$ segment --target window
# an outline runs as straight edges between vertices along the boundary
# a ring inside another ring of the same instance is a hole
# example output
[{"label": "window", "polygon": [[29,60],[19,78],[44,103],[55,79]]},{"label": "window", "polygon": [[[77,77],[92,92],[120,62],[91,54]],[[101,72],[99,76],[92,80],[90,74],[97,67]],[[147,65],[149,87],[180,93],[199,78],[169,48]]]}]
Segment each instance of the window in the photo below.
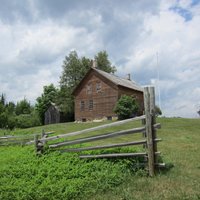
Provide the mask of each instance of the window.
[{"label": "window", "polygon": [[82,112],[85,108],[85,103],[86,102],[82,101],[80,103],[80,109]]},{"label": "window", "polygon": [[97,82],[96,85],[96,91],[97,93],[101,91],[101,82]]},{"label": "window", "polygon": [[93,110],[93,100],[89,100],[89,109],[90,111]]},{"label": "window", "polygon": [[86,92],[88,93],[86,94],[92,94],[92,84],[90,82],[87,86]]}]

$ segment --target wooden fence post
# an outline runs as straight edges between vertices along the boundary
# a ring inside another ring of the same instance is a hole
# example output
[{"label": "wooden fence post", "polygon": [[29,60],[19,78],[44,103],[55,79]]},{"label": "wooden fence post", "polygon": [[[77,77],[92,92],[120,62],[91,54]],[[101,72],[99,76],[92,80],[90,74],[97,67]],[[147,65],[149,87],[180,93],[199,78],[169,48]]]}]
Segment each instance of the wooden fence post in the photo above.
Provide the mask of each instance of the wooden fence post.
[{"label": "wooden fence post", "polygon": [[[43,128],[42,133],[41,139],[43,139],[47,138],[47,134],[45,132]],[[44,146],[46,143],[46,141],[41,142],[43,143]]]},{"label": "wooden fence post", "polygon": [[156,88],[152,87],[150,89],[150,106],[151,110],[152,124],[152,136],[153,140],[154,156],[154,165],[156,169],[156,165],[158,162],[158,156],[160,155],[156,154],[157,150],[157,142],[154,140],[157,138],[156,129],[154,128],[153,127],[154,124],[156,124],[155,106],[155,89]]},{"label": "wooden fence post", "polygon": [[[39,136],[37,133],[34,138],[35,148],[36,154],[39,155],[43,153],[44,149],[44,143],[39,140]],[[44,133],[44,130],[41,135],[42,137]]]},{"label": "wooden fence post", "polygon": [[38,145],[38,141],[39,135],[37,133],[34,137],[35,151],[37,155],[38,153],[38,148],[39,150]]},{"label": "wooden fence post", "polygon": [[146,123],[146,133],[147,139],[148,157],[148,164],[149,174],[150,176],[154,176],[155,174],[155,155],[154,136],[154,131],[153,124],[155,120],[154,119],[155,101],[155,96],[154,87],[150,86],[151,87],[145,87],[144,90],[144,103],[145,107]]}]

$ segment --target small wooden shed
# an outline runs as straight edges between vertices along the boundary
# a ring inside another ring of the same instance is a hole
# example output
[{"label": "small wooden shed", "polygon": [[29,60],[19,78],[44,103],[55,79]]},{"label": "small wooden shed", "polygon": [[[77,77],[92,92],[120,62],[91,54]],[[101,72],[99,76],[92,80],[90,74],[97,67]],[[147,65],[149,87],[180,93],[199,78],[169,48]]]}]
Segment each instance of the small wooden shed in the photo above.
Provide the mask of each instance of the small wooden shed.
[{"label": "small wooden shed", "polygon": [[119,98],[123,95],[127,95],[131,96],[136,99],[139,106],[139,113],[137,114],[142,114],[144,109],[143,100],[143,88],[135,82],[130,79],[130,76],[126,79],[118,77],[114,75],[101,70],[95,68],[91,68],[80,82],[76,88],[74,89],[73,94],[75,98],[75,121],[85,121],[104,118],[111,119],[117,115],[113,111],[115,105]]},{"label": "small wooden shed", "polygon": [[51,103],[45,113],[45,125],[50,124],[59,123],[61,122],[61,118],[62,114],[59,108],[53,103]]}]

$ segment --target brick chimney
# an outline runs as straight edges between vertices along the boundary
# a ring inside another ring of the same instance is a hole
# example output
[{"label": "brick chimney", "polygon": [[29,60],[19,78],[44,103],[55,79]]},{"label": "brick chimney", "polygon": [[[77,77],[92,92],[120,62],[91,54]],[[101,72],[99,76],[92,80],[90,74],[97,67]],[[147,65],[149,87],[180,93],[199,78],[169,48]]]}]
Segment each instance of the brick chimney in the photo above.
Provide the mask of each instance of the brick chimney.
[{"label": "brick chimney", "polygon": [[129,72],[127,75],[127,80],[131,81],[131,74]]},{"label": "brick chimney", "polygon": [[95,59],[93,60],[92,61],[92,67],[96,69],[97,67],[97,63]]}]

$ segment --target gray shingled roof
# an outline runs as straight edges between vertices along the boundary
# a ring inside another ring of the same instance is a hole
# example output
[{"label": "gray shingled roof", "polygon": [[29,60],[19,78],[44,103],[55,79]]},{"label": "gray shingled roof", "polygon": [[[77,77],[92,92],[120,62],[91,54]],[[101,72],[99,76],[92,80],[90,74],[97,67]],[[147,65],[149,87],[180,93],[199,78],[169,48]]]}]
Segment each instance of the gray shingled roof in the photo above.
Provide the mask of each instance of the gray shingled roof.
[{"label": "gray shingled roof", "polygon": [[132,89],[139,91],[142,91],[143,93],[143,88],[140,86],[135,82],[134,81],[122,78],[119,77],[114,75],[98,69],[94,68],[93,69],[103,76],[108,79],[115,84],[118,85]]}]

